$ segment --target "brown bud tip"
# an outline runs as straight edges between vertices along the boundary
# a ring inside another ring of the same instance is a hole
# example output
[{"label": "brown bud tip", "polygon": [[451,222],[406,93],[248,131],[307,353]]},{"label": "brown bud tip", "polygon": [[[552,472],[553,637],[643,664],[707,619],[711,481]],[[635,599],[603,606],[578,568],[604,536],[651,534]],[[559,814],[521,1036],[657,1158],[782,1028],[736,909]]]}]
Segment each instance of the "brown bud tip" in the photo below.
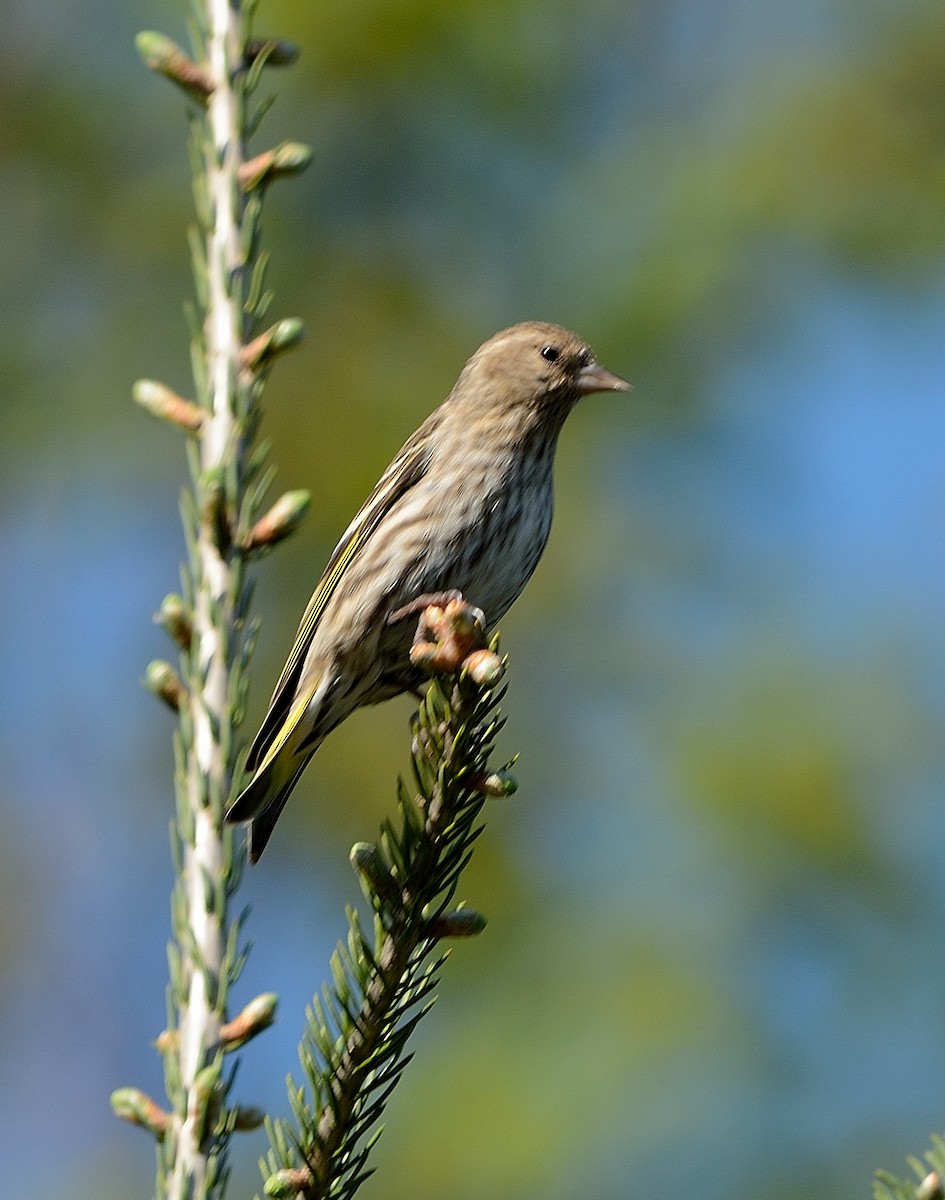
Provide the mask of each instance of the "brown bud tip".
[{"label": "brown bud tip", "polygon": [[240,185],[244,191],[251,191],[278,178],[299,174],[309,166],[312,156],[311,148],[301,143],[293,142],[285,142],[273,149],[266,151],[243,163],[239,168],[238,175]]},{"label": "brown bud tip", "polygon": [[238,1106],[231,1112],[231,1128],[235,1131],[252,1131],[262,1126],[266,1118],[266,1113],[257,1107],[247,1106]]},{"label": "brown bud tip", "polygon": [[481,687],[493,687],[500,682],[504,674],[505,669],[502,659],[491,650],[481,649],[475,651],[466,658],[463,664],[463,668],[472,680]]},{"label": "brown bud tip", "polygon": [[298,318],[287,318],[278,322],[265,332],[245,345],[240,352],[241,365],[248,370],[258,370],[279,354],[295,347],[301,343],[304,338],[304,325]]},{"label": "brown bud tip", "polygon": [[178,674],[170,664],[162,660],[153,660],[146,668],[143,685],[175,712],[180,710],[186,698],[186,689]]},{"label": "brown bud tip", "polygon": [[154,1135],[158,1140],[162,1140],[167,1130],[170,1119],[170,1115],[159,1107],[154,1101],[139,1089],[127,1087],[115,1090],[110,1098],[113,1111],[116,1116],[146,1129]]},{"label": "brown bud tip", "polygon": [[189,93],[193,97],[204,101],[214,89],[205,71],[191,60],[172,39],[160,33],[152,31],[143,31],[136,36],[135,43],[139,54],[147,67],[163,75]]},{"label": "brown bud tip", "polygon": [[427,922],[424,932],[427,937],[439,939],[444,938],[467,938],[479,935],[487,926],[487,919],[483,914],[471,908],[460,907],[445,913]]},{"label": "brown bud tip", "polygon": [[267,1179],[264,1185],[264,1193],[273,1200],[288,1200],[309,1188],[313,1185],[314,1181],[311,1171],[306,1168],[285,1168],[276,1172]]},{"label": "brown bud tip", "polygon": [[171,1052],[176,1052],[180,1043],[179,1034],[177,1030],[164,1029],[154,1041],[154,1046],[162,1055]]},{"label": "brown bud tip", "polygon": [[135,402],[153,416],[171,423],[188,432],[195,433],[199,431],[204,421],[204,412],[192,401],[185,399],[165,385],[153,380],[143,379],[136,381],[132,389],[132,395]]},{"label": "brown bud tip", "polygon": [[182,649],[189,649],[192,639],[193,631],[190,613],[180,596],[175,594],[170,594],[163,600],[159,610],[154,619]]},{"label": "brown bud tip", "polygon": [[244,550],[251,551],[272,547],[290,535],[301,526],[307,516],[311,503],[311,492],[301,489],[285,493],[253,527],[244,542]]},{"label": "brown bud tip", "polygon": [[266,993],[256,997],[234,1018],[222,1026],[220,1032],[220,1041],[225,1051],[231,1051],[240,1047],[274,1023],[279,998],[273,993]]},{"label": "brown bud tip", "polygon": [[916,1190],[915,1200],[942,1200],[945,1195],[942,1184],[941,1178],[938,1173],[933,1171],[924,1178]]}]

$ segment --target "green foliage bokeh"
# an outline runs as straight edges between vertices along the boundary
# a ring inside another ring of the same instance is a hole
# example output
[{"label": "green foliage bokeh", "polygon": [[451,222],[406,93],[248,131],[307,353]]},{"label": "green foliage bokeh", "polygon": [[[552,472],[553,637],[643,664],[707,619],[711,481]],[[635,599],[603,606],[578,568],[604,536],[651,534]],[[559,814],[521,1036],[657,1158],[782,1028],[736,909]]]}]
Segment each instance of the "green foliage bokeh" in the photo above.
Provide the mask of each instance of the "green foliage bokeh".
[{"label": "green foliage bokeh", "polygon": [[[259,569],[260,642],[250,720],[259,715],[296,621],[332,544],[401,440],[443,396],[472,348],[501,325],[532,316],[575,326],[638,391],[584,404],[563,437],[554,538],[535,582],[502,629],[512,660],[507,750],[522,750],[519,797],[496,807],[468,881],[469,899],[492,918],[488,933],[449,963],[444,995],[390,1115],[366,1197],[743,1196],[813,1200],[868,1195],[870,1171],[920,1149],[945,1112],[924,1074],[943,1053],[930,798],[942,780],[940,655],[927,614],[940,592],[885,586],[880,531],[875,578],[845,588],[841,543],[823,573],[812,536],[781,540],[786,406],[832,333],[834,294],[864,298],[889,326],[935,320],[945,261],[945,20],[935,3],[775,5],[753,20],[737,3],[353,3],[261,1],[259,25],[302,46],[300,64],[271,78],[279,97],[265,132],[313,145],[311,173],[272,193],[265,232],[277,313],[303,317],[309,341],[273,374],[265,416],[282,487],[309,487],[315,500],[306,530]],[[132,408],[130,382],[146,374],[187,392],[188,174],[181,98],[137,65],[131,39],[139,26],[182,30],[182,12],[140,3],[31,11],[19,3],[0,53],[0,367],[5,384],[1,493],[7,546],[8,663],[21,641],[33,655],[0,692],[4,840],[0,852],[0,1040],[34,997],[68,985],[105,1079],[81,1057],[71,1088],[101,1087],[101,1120],[64,1139],[32,1195],[144,1195],[149,1150],[109,1123],[105,1099],[162,1024],[162,867],[145,899],[129,882],[162,852],[170,785],[169,733],[134,680],[161,644],[147,617],[175,580],[181,444]],[[251,890],[264,929],[290,888],[311,921],[289,964],[255,951],[246,987],[284,992],[284,1038],[246,1065],[247,1100],[278,1105],[305,994],[315,989],[355,885],[343,868],[349,844],[376,829],[406,758],[406,701],[356,716],[321,749]],[[128,974],[144,961],[149,990],[117,996],[91,975],[106,942]],[[903,1044],[888,1062],[883,1030],[936,1029],[937,1045]],[[879,494],[869,518],[881,532],[886,481],[872,474],[848,484],[856,497]],[[941,519],[941,492],[922,511],[930,560]],[[893,444],[888,465],[894,492],[914,469]],[[843,446],[855,447],[858,415],[880,400],[868,393],[854,403]],[[14,1045],[8,1079],[29,1079],[30,1050]],[[37,1103],[0,1085],[3,1107],[29,1114]],[[132,893],[149,911],[146,947],[130,915]],[[744,395],[737,372],[750,359],[763,387]],[[233,1194],[257,1186],[248,1149]],[[83,840],[56,849],[61,812]],[[71,901],[98,921],[62,926]],[[891,361],[886,388],[900,388],[905,366]],[[109,854],[126,860],[102,892]],[[10,1185],[22,1190],[25,1166],[10,1162]]]}]

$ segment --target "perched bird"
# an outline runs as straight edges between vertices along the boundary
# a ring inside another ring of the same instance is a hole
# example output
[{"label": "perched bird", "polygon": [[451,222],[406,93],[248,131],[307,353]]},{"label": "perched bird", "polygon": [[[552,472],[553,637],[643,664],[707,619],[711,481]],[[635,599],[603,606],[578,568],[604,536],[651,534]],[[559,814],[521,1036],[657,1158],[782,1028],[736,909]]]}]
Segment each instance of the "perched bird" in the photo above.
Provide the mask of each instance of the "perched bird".
[{"label": "perched bird", "polygon": [[525,321],[488,339],[467,362],[449,396],[405,443],[339,541],[309,603],[264,720],[249,750],[246,767],[253,777],[225,814],[228,822],[250,821],[249,856],[254,863],[261,856],[279,815],[307,763],[325,737],[355,709],[422,686],[423,676],[408,659],[415,621],[389,618],[421,596],[458,592],[493,624],[504,615],[532,575],[546,544],[553,514],[552,462],[563,421],[582,396],[596,391],[630,391],[630,385],[598,364],[588,346],[574,334],[552,324]]}]

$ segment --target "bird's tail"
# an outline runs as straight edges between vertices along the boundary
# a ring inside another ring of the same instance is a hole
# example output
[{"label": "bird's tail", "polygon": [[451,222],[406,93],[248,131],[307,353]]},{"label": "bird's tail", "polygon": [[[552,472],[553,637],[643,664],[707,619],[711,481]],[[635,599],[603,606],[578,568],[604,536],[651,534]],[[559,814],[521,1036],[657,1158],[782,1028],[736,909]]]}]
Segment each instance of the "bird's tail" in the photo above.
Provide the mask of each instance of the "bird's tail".
[{"label": "bird's tail", "polygon": [[291,757],[287,754],[278,757],[266,767],[256,773],[246,788],[242,791],[226,814],[227,822],[249,821],[248,856],[251,863],[256,863],[262,855],[278,819],[301,774],[314,751]]},{"label": "bird's tail", "polygon": [[263,853],[277,820],[300,776],[322,739],[310,740],[296,722],[271,748],[247,785],[239,794],[225,814],[227,823],[249,822],[248,855],[251,863],[256,863]]}]

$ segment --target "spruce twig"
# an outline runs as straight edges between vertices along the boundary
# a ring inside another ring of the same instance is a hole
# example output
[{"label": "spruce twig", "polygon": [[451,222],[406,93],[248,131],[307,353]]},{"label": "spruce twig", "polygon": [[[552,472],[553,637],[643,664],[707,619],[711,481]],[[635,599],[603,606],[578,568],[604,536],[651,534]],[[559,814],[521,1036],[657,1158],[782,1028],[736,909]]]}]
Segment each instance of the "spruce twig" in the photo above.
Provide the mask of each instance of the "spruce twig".
[{"label": "spruce twig", "polygon": [[[249,101],[266,63],[286,64],[296,53],[287,43],[250,40],[250,0],[194,0],[194,53],[190,57],[163,34],[141,34],[137,46],[147,65],[183,88],[189,100],[196,223],[190,237],[196,295],[191,352],[195,399],[185,399],[158,381],[140,381],[133,392],[139,405],[189,434],[190,487],[182,498],[182,515],[188,555],[182,570],[183,594],[166,598],[157,617],[180,650],[180,671],[161,661],[148,667],[145,684],[179,714],[179,728],[175,738],[177,817],[171,828],[177,875],[172,898],[173,941],[169,947],[168,1027],[155,1044],[164,1057],[168,1112],[135,1089],[119,1089],[112,1098],[116,1113],[149,1130],[159,1142],[157,1196],[171,1200],[218,1200],[224,1193],[228,1139],[233,1131],[258,1127],[263,1117],[256,1109],[227,1104],[233,1071],[224,1069],[225,1058],[273,1021],[275,996],[260,996],[231,1021],[227,1019],[228,994],[242,967],[241,918],[230,918],[230,903],[239,882],[242,860],[235,855],[233,831],[222,822],[238,769],[236,732],[245,701],[246,671],[254,639],[245,566],[249,531],[257,529],[256,542],[270,545],[293,530],[302,516],[300,501],[261,539],[257,527],[266,494],[265,454],[253,450],[264,378],[277,352],[300,340],[300,323],[287,319],[263,334],[262,320],[270,298],[264,287],[265,257],[258,248],[263,187],[246,194],[247,130],[260,116],[246,117]],[[270,176],[302,169],[308,161],[304,146],[263,155]]]},{"label": "spruce twig", "polygon": [[945,1137],[934,1133],[931,1138],[931,1149],[925,1153],[922,1159],[912,1156],[907,1161],[914,1175],[913,1180],[902,1180],[885,1171],[876,1171],[873,1188],[874,1200],[945,1200]]},{"label": "spruce twig", "polygon": [[[352,861],[374,913],[373,929],[366,933],[356,912],[350,911],[348,941],[338,945],[331,966],[333,980],[312,1003],[299,1053],[308,1087],[289,1086],[294,1120],[270,1126],[271,1152],[262,1166],[269,1197],[297,1196],[307,1200],[352,1196],[368,1173],[365,1164],[385,1102],[407,1062],[406,1047],[411,1032],[430,1008],[445,956],[443,938],[472,936],[481,931],[486,919],[470,908],[449,908],[481,827],[478,819],[486,799],[497,791],[483,785],[497,777],[487,764],[501,722],[497,710],[503,664],[493,648],[471,647],[465,643],[461,660],[437,665],[448,673],[434,679],[415,717],[413,744],[414,789],[399,783],[399,823],[384,823],[378,846],[359,842],[352,851]],[[454,617],[461,636],[467,633],[468,610],[446,614],[429,608],[440,639]],[[488,663],[487,682],[476,680],[483,662]]]},{"label": "spruce twig", "polygon": [[[271,297],[265,286],[266,255],[259,249],[259,219],[267,183],[305,167],[308,151],[292,143],[247,159],[245,143],[267,108],[247,104],[265,66],[291,62],[294,46],[249,38],[246,0],[193,0],[197,21],[192,58],[159,34],[138,40],[147,64],[185,89],[191,104],[191,143],[197,223],[190,240],[197,300],[192,322],[193,401],[152,380],[138,383],[134,398],[148,411],[187,433],[191,485],[181,503],[187,551],[180,594],[166,597],[156,618],[180,650],[179,668],[157,661],[146,672],[146,685],[179,715],[175,740],[177,811],[171,842],[178,875],[172,897],[173,939],[169,953],[168,1026],[154,1043],[164,1059],[168,1110],[132,1087],[113,1093],[115,1113],[149,1131],[157,1142],[159,1200],[222,1200],[227,1176],[227,1147],[232,1132],[258,1127],[263,1113],[228,1101],[233,1075],[225,1060],[273,1021],[277,998],[267,992],[228,1019],[228,994],[242,967],[241,920],[228,913],[242,866],[223,818],[238,770],[236,732],[245,701],[246,673],[254,638],[245,563],[293,532],[309,504],[306,493],[292,491],[263,512],[270,479],[264,447],[254,449],[263,383],[276,358],[301,340],[301,323],[287,318],[262,328]],[[413,662],[436,674],[415,718],[412,787],[399,786],[399,821],[384,823],[377,847],[360,844],[351,855],[374,914],[368,931],[350,910],[348,938],[331,959],[332,981],[312,1003],[300,1051],[307,1085],[289,1084],[293,1120],[269,1123],[272,1148],[263,1171],[269,1196],[351,1197],[367,1176],[366,1160],[386,1101],[406,1065],[408,1037],[433,1003],[446,939],[476,936],[486,924],[480,913],[452,902],[481,826],[478,822],[485,799],[515,790],[507,770],[489,769],[504,665],[493,647],[486,647],[473,611],[455,603],[424,611],[421,627],[428,638],[412,651]]]}]

